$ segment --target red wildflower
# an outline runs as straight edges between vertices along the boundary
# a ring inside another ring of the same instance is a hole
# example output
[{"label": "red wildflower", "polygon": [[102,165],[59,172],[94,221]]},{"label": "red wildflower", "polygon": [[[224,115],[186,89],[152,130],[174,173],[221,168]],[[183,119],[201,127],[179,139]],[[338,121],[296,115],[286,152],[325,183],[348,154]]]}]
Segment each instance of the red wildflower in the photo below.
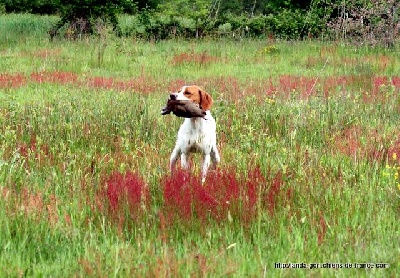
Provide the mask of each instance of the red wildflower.
[{"label": "red wildflower", "polygon": [[111,214],[119,220],[124,219],[127,213],[129,218],[136,220],[142,216],[143,209],[147,204],[149,200],[149,192],[146,184],[138,174],[130,172],[125,173],[124,175],[118,172],[114,172],[107,178],[106,183],[107,186],[105,194],[108,201]]},{"label": "red wildflower", "polygon": [[281,192],[281,188],[283,184],[282,173],[278,172],[271,182],[271,185],[266,195],[266,205],[271,215],[273,215],[277,206],[278,198],[279,197]]},{"label": "red wildflower", "polygon": [[210,55],[205,51],[204,51],[200,53],[189,52],[191,53],[183,52],[182,53],[175,55],[172,59],[172,64],[177,65],[192,63],[200,65],[205,65],[214,62],[218,60],[218,58]]},{"label": "red wildflower", "polygon": [[373,89],[375,93],[378,93],[380,91],[380,87],[388,84],[388,77],[384,76],[377,76],[372,79],[373,84]]},{"label": "red wildflower", "polygon": [[23,74],[17,73],[18,74],[2,73],[4,74],[0,74],[0,88],[17,88],[25,85],[26,83],[26,78]]},{"label": "red wildflower", "polygon": [[56,71],[54,72],[43,71],[39,72],[32,72],[30,76],[31,80],[40,83],[46,83],[67,84],[71,84],[75,83],[78,79],[78,75],[76,73],[70,72],[66,72]]},{"label": "red wildflower", "polygon": [[325,238],[326,233],[327,229],[327,225],[324,216],[321,214],[320,216],[318,230],[317,232],[318,242],[319,245],[322,244]]},{"label": "red wildflower", "polygon": [[400,89],[400,77],[392,77],[392,78],[391,80],[393,85],[394,85],[396,89]]},{"label": "red wildflower", "polygon": [[246,178],[237,174],[237,172],[234,168],[229,169],[210,171],[207,177],[205,184],[201,184],[199,177],[191,175],[187,172],[180,171],[162,181],[164,188],[164,207],[166,220],[170,225],[173,221],[180,220],[190,222],[196,219],[203,223],[207,223],[211,219],[220,223],[226,221],[237,221],[238,223],[247,224],[254,220],[256,215],[260,189],[265,185],[266,181],[259,168],[257,167],[250,172]]},{"label": "red wildflower", "polygon": [[162,180],[163,188],[164,205],[165,215],[167,223],[173,222],[176,218],[180,218],[184,220],[190,220],[192,216],[192,205],[193,199],[192,188],[201,186],[198,178],[191,175],[185,171],[179,171],[168,177]]}]

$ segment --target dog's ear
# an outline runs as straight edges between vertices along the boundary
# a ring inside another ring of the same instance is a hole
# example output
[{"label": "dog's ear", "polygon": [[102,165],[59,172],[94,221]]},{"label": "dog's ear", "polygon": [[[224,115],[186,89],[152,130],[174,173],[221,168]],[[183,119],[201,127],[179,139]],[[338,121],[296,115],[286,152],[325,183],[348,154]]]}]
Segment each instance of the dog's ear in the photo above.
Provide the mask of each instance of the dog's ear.
[{"label": "dog's ear", "polygon": [[213,99],[212,99],[211,95],[210,95],[202,89],[199,88],[200,100],[200,104],[199,102],[200,107],[204,110],[210,110],[211,107],[213,103]]}]

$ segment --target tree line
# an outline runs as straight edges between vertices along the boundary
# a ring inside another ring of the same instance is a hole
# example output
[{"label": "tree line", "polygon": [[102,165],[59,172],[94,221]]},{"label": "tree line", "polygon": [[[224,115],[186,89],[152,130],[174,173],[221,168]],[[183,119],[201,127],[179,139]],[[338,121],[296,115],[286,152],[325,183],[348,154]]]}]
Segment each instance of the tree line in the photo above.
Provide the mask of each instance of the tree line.
[{"label": "tree line", "polygon": [[[152,39],[165,39],[175,37],[196,38],[208,36],[257,37],[269,37],[289,39],[302,39],[310,37],[333,36],[345,38],[355,38],[367,40],[395,40],[398,33],[400,8],[400,1],[393,0],[282,0],[108,0],[0,0],[0,13],[16,13],[55,14],[60,16],[60,21],[48,32],[52,37],[64,32],[80,35],[96,32],[100,23],[105,24],[110,24],[118,35],[134,36]],[[121,29],[118,20],[118,14],[129,14],[134,16],[129,26]]]}]

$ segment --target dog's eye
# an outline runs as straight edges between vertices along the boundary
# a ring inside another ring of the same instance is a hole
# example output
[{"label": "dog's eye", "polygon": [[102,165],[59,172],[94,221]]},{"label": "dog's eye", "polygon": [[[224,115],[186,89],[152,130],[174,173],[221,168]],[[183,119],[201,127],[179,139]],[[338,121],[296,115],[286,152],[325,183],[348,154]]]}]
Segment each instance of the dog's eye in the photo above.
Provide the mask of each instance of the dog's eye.
[{"label": "dog's eye", "polygon": [[186,95],[190,95],[192,93],[185,91],[184,94]]}]

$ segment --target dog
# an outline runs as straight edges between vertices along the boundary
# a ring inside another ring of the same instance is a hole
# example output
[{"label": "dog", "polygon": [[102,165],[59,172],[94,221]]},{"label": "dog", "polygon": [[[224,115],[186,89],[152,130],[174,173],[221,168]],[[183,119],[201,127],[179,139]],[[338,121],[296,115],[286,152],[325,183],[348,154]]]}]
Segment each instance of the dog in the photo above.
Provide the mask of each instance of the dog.
[{"label": "dog", "polygon": [[191,101],[198,105],[205,113],[205,117],[195,117],[185,118],[179,129],[175,147],[172,152],[170,159],[170,168],[172,173],[174,172],[177,161],[180,157],[182,169],[189,169],[189,157],[190,153],[198,152],[202,154],[201,175],[201,179],[204,184],[208,169],[211,163],[214,169],[220,161],[220,156],[217,148],[216,131],[216,124],[215,120],[212,116],[210,111],[213,101],[212,96],[202,89],[195,85],[190,86],[184,86],[177,92],[170,94],[170,99],[173,100]]}]

